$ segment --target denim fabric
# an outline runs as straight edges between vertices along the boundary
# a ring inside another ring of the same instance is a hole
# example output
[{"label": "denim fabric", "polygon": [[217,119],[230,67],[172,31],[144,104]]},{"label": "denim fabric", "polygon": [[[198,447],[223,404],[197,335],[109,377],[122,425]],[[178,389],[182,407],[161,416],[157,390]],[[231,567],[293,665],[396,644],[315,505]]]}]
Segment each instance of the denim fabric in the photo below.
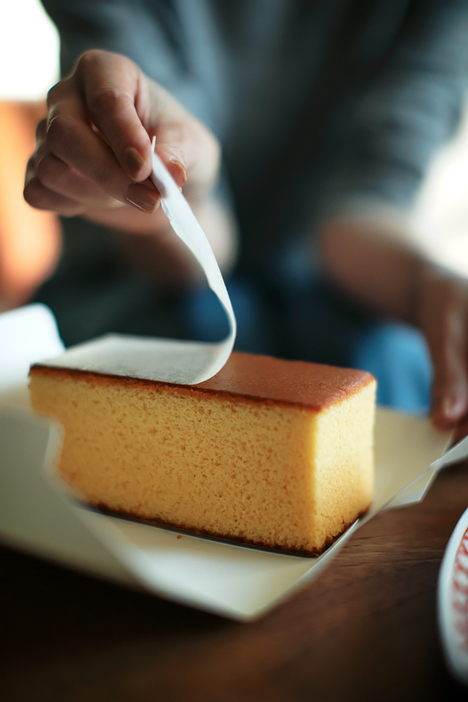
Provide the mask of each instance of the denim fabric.
[{"label": "denim fabric", "polygon": [[[278,283],[256,287],[238,277],[228,281],[228,288],[238,322],[237,350],[274,355],[289,359],[302,360],[367,370],[375,376],[378,382],[377,402],[395,409],[424,414],[429,409],[431,366],[425,342],[419,331],[403,324],[382,319],[353,308],[326,282],[317,282],[294,290],[282,289]],[[182,302],[182,312],[188,337],[215,342],[228,332],[224,313],[214,295],[205,288],[192,293]]]}]

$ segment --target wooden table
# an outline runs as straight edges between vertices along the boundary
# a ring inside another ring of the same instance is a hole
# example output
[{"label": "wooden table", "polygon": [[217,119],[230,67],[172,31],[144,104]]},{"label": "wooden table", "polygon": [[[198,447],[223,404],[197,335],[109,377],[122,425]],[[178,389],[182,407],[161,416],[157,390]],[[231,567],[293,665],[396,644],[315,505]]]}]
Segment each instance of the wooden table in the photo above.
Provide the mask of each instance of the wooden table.
[{"label": "wooden table", "polygon": [[440,563],[449,536],[468,503],[468,463],[446,470],[437,480],[423,504],[382,513],[355,534],[329,568],[319,578],[257,622],[240,624],[83,576],[8,549],[0,549],[0,699],[4,702],[160,702],[331,702],[335,701],[424,702],[468,699],[468,692],[453,682],[443,662],[436,622],[436,585]]}]

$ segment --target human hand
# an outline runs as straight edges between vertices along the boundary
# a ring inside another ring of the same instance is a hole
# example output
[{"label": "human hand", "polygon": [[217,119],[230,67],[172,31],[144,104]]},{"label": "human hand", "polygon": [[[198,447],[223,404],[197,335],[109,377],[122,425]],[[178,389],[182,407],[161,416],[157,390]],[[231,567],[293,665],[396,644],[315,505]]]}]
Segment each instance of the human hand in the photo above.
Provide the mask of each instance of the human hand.
[{"label": "human hand", "polygon": [[415,249],[410,236],[400,221],[391,222],[384,220],[365,218],[341,219],[326,222],[320,234],[323,259],[329,273],[338,285],[358,301],[382,314],[402,320],[419,328],[427,340],[433,366],[431,417],[434,426],[441,429],[457,428],[455,436],[459,439],[468,434],[468,281],[430,263]]},{"label": "human hand", "polygon": [[435,426],[441,429],[453,428],[461,422],[456,433],[458,439],[463,438],[467,433],[468,426],[464,420],[468,412],[468,281],[446,270],[425,263],[420,266],[419,280],[416,289],[416,322],[426,338],[432,358],[434,376],[433,380],[431,417]]},{"label": "human hand", "polygon": [[146,77],[136,65],[124,56],[98,50],[84,52],[78,61],[72,74],[52,88],[48,96],[48,115],[38,125],[36,149],[28,164],[24,193],[26,201],[35,208],[50,210],[64,216],[82,215],[97,222],[133,233],[153,233],[167,224],[158,207],[161,196],[149,178],[151,171],[151,137],[156,135],[156,150],[179,186],[187,182],[184,193],[189,200],[200,201],[210,193],[218,178],[220,151],[218,143],[214,136],[164,89]]}]

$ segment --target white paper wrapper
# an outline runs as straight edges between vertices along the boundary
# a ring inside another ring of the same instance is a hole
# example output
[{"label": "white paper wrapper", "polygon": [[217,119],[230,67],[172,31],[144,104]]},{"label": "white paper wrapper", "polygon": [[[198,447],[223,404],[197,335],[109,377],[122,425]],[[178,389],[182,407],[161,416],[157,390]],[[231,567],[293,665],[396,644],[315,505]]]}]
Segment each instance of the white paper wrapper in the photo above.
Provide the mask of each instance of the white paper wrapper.
[{"label": "white paper wrapper", "polygon": [[[181,342],[168,339],[152,339],[128,336],[110,335],[97,340],[92,346],[88,344],[78,345],[59,358],[53,360],[53,365],[99,372],[111,372],[115,374],[190,385],[209,379],[223,367],[230,355],[234,344],[236,332],[236,320],[225,284],[208,240],[179,189],[157,156],[153,152],[153,180],[163,196],[162,206],[175,232],[192,252],[205,273],[208,284],[216,295],[226,313],[229,324],[229,335],[219,343]],[[49,356],[57,356],[58,350]]]},{"label": "white paper wrapper", "polygon": [[[52,314],[42,305],[35,305],[0,317],[1,358],[0,363],[0,490],[0,535],[4,540],[76,567],[146,589],[166,597],[230,617],[247,620],[260,615],[300,586],[314,577],[326,566],[357,527],[385,507],[411,503],[422,498],[444,461],[439,459],[449,438],[431,429],[429,421],[378,410],[376,433],[376,485],[374,501],[366,517],[358,521],[319,558],[311,559],[267,552],[184,535],[180,539],[175,532],[102,515],[77,504],[54,473],[53,466],[60,449],[60,428],[50,422],[36,418],[27,409],[27,373],[30,363],[58,355],[63,349]],[[72,349],[53,360],[53,365],[188,384],[200,382],[214,375],[225,363],[231,352],[235,337],[235,319],[223,279],[206,238],[173,180],[155,155],[153,178],[164,197],[163,207],[175,231],[191,250],[205,271],[208,282],[228,315],[230,330],[228,337],[218,344],[203,344],[162,339],[152,340],[112,335]]]},{"label": "white paper wrapper", "polygon": [[[168,598],[233,618],[246,620],[259,616],[319,573],[327,565],[358,526],[386,507],[407,504],[421,500],[439,469],[446,463],[465,455],[468,451],[466,439],[440,459],[449,437],[433,430],[428,420],[404,415],[380,408],[377,412],[376,437],[376,482],[374,502],[367,515],[357,522],[320,557],[313,559],[266,552],[183,535],[179,540],[177,533],[99,514],[76,504],[53,473],[53,463],[60,450],[60,428],[53,423],[33,416],[18,399],[27,396],[25,375],[17,392],[7,392],[0,396],[0,535],[6,541],[93,573],[145,589]],[[4,319],[8,316],[10,358],[15,360],[14,346],[27,344],[30,362],[39,359],[44,348],[56,348],[61,345],[51,313],[38,304],[0,317],[0,339]],[[153,341],[155,357],[159,345],[164,356],[167,340]],[[7,365],[0,366],[0,382],[10,375]],[[90,349],[99,347],[99,342],[91,342]]]}]

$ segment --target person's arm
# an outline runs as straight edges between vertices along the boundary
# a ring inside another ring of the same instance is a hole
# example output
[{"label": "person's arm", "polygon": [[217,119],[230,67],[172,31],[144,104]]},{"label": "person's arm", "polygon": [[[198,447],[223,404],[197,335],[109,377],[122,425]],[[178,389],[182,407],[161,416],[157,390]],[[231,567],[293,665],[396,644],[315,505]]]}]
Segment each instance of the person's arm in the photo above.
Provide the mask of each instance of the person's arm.
[{"label": "person's arm", "polygon": [[[147,83],[163,88],[187,114],[195,118],[209,136],[211,147],[205,152],[203,144],[195,144],[195,151],[204,153],[207,162],[188,169],[188,179],[184,190],[211,243],[221,268],[226,271],[232,266],[236,256],[237,239],[235,222],[226,185],[204,189],[197,198],[197,175],[200,166],[214,175],[213,144],[219,160],[219,148],[216,136],[222,129],[222,81],[217,70],[219,63],[218,48],[210,37],[210,21],[198,3],[189,4],[181,13],[173,0],[154,0],[150,3],[145,0],[115,0],[43,0],[43,5],[60,33],[62,77],[73,75],[79,57],[97,48],[129,58],[139,68]],[[137,266],[157,277],[159,283],[168,285],[198,279],[199,271],[160,213],[148,216],[120,208],[112,213],[108,207],[105,213],[99,207],[82,215],[115,229],[134,234],[159,234],[138,242],[128,241],[131,259]],[[184,22],[196,22],[200,40],[197,47],[191,46]],[[154,196],[136,186],[128,196],[142,205],[138,197],[150,198],[148,205],[152,205]],[[220,89],[212,90],[214,73],[218,78],[214,81]],[[185,136],[175,135],[175,146]],[[167,140],[174,138],[166,130]],[[159,141],[166,137],[160,132]],[[65,232],[68,223],[64,220]]]},{"label": "person's arm", "polygon": [[332,279],[351,297],[368,308],[417,326],[423,333],[427,341],[433,362],[434,374],[432,393],[432,420],[438,428],[447,428],[461,420],[468,411],[468,282],[448,271],[435,267],[409,245],[402,229],[383,220],[365,220],[337,219],[324,225],[321,235],[322,251],[327,270]]},{"label": "person's arm", "polygon": [[[429,0],[421,3],[409,2],[406,18],[391,54],[350,115],[347,143],[330,189],[319,237],[324,264],[331,278],[350,296],[379,313],[406,321],[419,327],[426,337],[434,366],[432,416],[435,426],[446,427],[454,424],[468,412],[468,288],[466,282],[449,272],[434,267],[411,245],[411,236],[405,222],[426,169],[437,148],[452,135],[457,125],[463,104],[465,79],[464,70],[468,45],[468,6],[461,0]],[[387,216],[388,211],[399,212],[399,217],[393,220]]]}]

